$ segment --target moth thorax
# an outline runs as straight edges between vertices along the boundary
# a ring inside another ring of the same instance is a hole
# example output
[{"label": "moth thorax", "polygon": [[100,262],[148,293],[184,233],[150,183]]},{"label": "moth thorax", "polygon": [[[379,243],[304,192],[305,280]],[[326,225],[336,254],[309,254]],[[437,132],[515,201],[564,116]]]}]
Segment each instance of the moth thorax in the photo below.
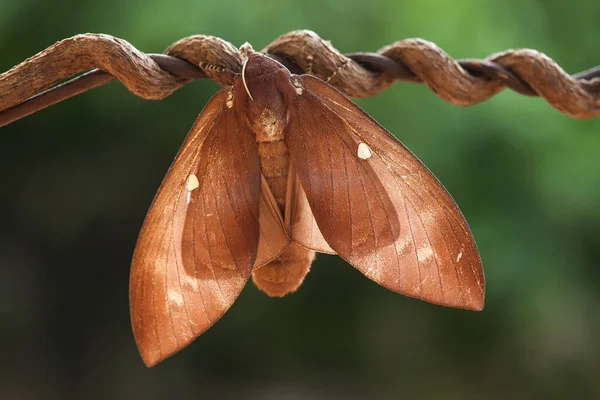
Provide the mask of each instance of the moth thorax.
[{"label": "moth thorax", "polygon": [[242,89],[239,82],[237,92],[242,98],[246,95],[247,99],[243,103],[244,111],[247,119],[255,132],[272,136],[276,131],[281,130],[286,119],[287,111],[287,106],[284,100],[284,95],[280,90],[276,83],[263,81],[258,79],[253,79],[249,75],[247,83],[247,88],[252,98],[246,94],[246,88]]},{"label": "moth thorax", "polygon": [[251,120],[252,125],[252,129],[256,135],[257,140],[259,143],[264,142],[274,142],[283,140],[284,134],[285,116],[275,112],[270,109],[264,108],[258,116]]},{"label": "moth thorax", "polygon": [[315,252],[292,242],[289,246],[279,258],[257,269],[252,272],[252,279],[256,286],[268,295],[272,297],[282,297],[289,293],[295,292],[302,283],[315,257]]}]

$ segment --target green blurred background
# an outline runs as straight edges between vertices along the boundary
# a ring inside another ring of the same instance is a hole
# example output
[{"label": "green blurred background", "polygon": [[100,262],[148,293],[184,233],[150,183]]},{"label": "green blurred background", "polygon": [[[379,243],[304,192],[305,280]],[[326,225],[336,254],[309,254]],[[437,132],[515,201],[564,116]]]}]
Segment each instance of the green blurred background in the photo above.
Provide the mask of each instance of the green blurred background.
[{"label": "green blurred background", "polygon": [[[415,152],[444,183],[462,209],[477,239],[487,278],[486,309],[480,313],[446,309],[409,299],[381,288],[336,257],[320,255],[299,292],[282,299],[270,299],[250,284],[224,318],[183,352],[148,370],[137,353],[131,332],[128,311],[129,264],[140,226],[158,185],[197,114],[218,87],[211,81],[195,81],[163,101],[143,101],[117,82],[81,95],[0,129],[0,399],[70,398],[103,399],[266,398],[270,399],[425,398],[462,399],[497,398],[600,398],[600,120],[578,121],[560,114],[541,99],[528,98],[506,91],[481,105],[462,109],[444,102],[423,85],[399,83],[376,97],[357,102]],[[59,40],[82,32],[100,32],[122,37],[144,52],[160,52],[181,37],[198,33],[216,35],[238,46],[247,41],[261,49],[281,34],[296,29],[312,29],[343,52],[372,51],[400,39],[418,37],[433,41],[455,58],[481,58],[509,48],[528,47],[545,52],[571,74],[599,64],[600,2],[587,0],[421,1],[394,0],[382,1],[331,0],[277,1],[78,1],[0,0],[0,72]]]}]

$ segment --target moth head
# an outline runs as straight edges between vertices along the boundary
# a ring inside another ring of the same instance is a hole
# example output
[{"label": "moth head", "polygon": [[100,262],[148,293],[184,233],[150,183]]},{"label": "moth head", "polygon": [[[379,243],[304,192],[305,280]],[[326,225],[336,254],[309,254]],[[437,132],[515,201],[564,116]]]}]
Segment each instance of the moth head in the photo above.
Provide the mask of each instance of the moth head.
[{"label": "moth head", "polygon": [[285,66],[273,59],[259,52],[254,51],[252,47],[249,43],[246,43],[240,47],[240,54],[242,57],[243,63],[242,72],[242,76],[246,81],[254,78],[258,78],[278,72],[283,71],[289,72]]}]

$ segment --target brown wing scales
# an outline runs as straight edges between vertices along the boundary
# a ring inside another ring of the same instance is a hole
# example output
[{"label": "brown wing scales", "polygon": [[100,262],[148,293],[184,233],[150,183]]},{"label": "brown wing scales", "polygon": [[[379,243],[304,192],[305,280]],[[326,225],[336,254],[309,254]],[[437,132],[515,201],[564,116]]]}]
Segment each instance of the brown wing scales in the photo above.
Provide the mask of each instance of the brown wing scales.
[{"label": "brown wing scales", "polygon": [[303,247],[317,251],[321,253],[335,254],[321,233],[312,213],[306,194],[298,178],[294,165],[290,161],[285,208],[285,226],[292,240]]},{"label": "brown wing scales", "polygon": [[257,255],[259,239],[259,209],[260,171],[255,140],[251,132],[242,128],[233,112],[225,107],[226,94],[220,91],[207,105],[194,125],[159,190],[142,228],[132,263],[130,290],[132,324],[137,344],[145,363],[151,366],[180,350],[217,321],[233,303],[248,280]]},{"label": "brown wing scales", "polygon": [[260,267],[274,260],[283,253],[290,243],[290,237],[288,236],[284,221],[276,201],[265,179],[261,174],[261,185],[260,202],[259,219],[260,237],[257,257],[255,263],[255,268]]},{"label": "brown wing scales", "polygon": [[443,186],[417,158],[388,132],[335,89],[313,77],[305,75],[297,78],[303,90],[290,112],[289,130],[286,137],[291,157],[319,228],[331,248],[371,279],[394,291],[438,304],[469,309],[483,308],[484,280],[480,258],[472,235],[460,211]]}]

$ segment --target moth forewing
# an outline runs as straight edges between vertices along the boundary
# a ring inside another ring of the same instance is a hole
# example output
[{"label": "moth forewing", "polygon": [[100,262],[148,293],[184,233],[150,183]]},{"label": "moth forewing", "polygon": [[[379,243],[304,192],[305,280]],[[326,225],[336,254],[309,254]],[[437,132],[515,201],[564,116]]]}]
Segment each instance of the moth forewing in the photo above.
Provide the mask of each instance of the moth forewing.
[{"label": "moth forewing", "polygon": [[334,88],[314,77],[304,75],[297,78],[303,90],[296,103],[296,107],[290,110],[286,141],[316,221],[325,239],[332,249],[371,279],[394,291],[441,305],[477,310],[482,309],[484,298],[484,278],[481,263],[474,239],[462,214],[444,187],[416,157],[388,132]]},{"label": "moth forewing", "polygon": [[137,345],[146,365],[152,366],[180,350],[217,321],[233,303],[247,282],[256,258],[259,239],[259,214],[260,168],[255,141],[251,132],[239,123],[234,113],[225,104],[227,95],[222,91],[214,96],[199,116],[165,178],[148,213],[139,237],[132,264],[130,286],[130,297],[132,324]]}]

